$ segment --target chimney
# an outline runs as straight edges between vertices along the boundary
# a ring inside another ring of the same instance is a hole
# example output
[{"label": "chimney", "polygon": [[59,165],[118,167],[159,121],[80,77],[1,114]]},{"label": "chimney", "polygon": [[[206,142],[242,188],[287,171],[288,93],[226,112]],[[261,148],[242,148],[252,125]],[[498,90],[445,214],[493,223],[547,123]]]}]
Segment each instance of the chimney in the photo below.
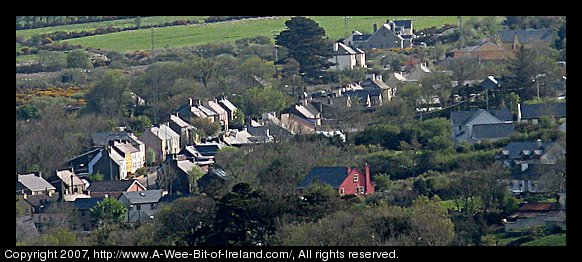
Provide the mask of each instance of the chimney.
[{"label": "chimney", "polygon": [[108,194],[104,194],[104,198],[109,198]]},{"label": "chimney", "polygon": [[365,194],[372,193],[374,192],[374,188],[371,182],[369,167],[367,163],[365,163],[364,166],[365,186],[364,184],[365,190]]},{"label": "chimney", "polygon": [[377,23],[373,23],[373,31],[374,33],[379,29],[377,27]]},{"label": "chimney", "polygon": [[269,137],[270,136],[270,132],[268,128],[267,128],[265,132],[266,136]]},{"label": "chimney", "polygon": [[347,174],[349,175],[350,174],[352,169],[350,168],[352,167],[347,167]]},{"label": "chimney", "polygon": [[542,145],[542,140],[540,139],[538,139],[537,138],[536,143],[537,148],[535,149],[539,149]]},{"label": "chimney", "polygon": [[192,107],[193,106],[193,102],[192,98],[189,98],[189,106]]},{"label": "chimney", "polygon": [[196,100],[196,105],[199,106],[201,106],[201,100],[199,99]]}]

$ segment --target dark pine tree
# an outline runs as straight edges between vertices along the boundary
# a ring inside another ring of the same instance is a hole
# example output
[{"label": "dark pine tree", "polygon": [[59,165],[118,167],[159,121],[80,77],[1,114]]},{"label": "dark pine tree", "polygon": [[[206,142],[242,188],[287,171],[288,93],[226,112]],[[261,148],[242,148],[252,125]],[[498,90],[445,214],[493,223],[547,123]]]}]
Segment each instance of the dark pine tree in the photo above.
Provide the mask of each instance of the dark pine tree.
[{"label": "dark pine tree", "polygon": [[288,51],[288,56],[295,59],[299,63],[301,72],[305,74],[305,80],[312,83],[322,81],[328,79],[325,71],[334,64],[328,61],[333,55],[332,49],[325,36],[325,30],[317,24],[314,20],[304,17],[295,17],[285,22],[288,29],[281,32],[276,38],[276,44],[285,47]]}]

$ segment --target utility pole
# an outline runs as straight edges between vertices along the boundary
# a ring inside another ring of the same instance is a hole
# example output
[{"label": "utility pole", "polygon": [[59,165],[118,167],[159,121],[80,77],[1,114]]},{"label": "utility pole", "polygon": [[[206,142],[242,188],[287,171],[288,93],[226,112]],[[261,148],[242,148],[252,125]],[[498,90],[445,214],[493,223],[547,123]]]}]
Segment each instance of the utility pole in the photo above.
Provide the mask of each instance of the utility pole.
[{"label": "utility pole", "polygon": [[274,30],[271,32],[273,32],[275,43],[274,47],[275,55],[274,65],[275,69],[275,75],[279,74],[278,73],[277,63],[278,59],[278,47],[276,43],[276,37],[279,32],[278,30]]},{"label": "utility pole", "polygon": [[152,27],[151,30],[151,46],[152,58],[154,55],[154,27]]},{"label": "utility pole", "polygon": [[348,19],[352,18],[348,16],[344,16],[343,18],[344,18],[345,34],[346,35],[347,35],[349,31],[348,30]]}]

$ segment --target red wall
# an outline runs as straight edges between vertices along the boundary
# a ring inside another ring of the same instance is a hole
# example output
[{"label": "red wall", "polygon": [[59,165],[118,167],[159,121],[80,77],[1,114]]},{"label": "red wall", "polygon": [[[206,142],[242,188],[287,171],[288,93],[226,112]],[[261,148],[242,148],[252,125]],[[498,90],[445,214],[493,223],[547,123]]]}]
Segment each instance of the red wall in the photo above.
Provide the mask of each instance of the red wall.
[{"label": "red wall", "polygon": [[[346,195],[352,194],[353,195],[366,195],[374,193],[374,187],[370,179],[369,168],[368,166],[364,166],[365,173],[362,173],[358,168],[348,169],[348,175],[339,187],[338,191],[341,195],[343,187],[343,194]],[[363,194],[357,189],[360,187],[364,187],[364,192]],[[354,181],[354,177],[356,174],[358,178],[357,181]]]}]

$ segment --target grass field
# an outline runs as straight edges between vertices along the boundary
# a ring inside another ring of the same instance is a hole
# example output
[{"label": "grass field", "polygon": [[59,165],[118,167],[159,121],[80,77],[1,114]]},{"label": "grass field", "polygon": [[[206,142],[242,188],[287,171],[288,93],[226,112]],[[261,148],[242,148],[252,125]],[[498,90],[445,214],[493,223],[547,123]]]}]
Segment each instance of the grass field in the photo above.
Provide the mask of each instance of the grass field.
[{"label": "grass field", "polygon": [[[167,27],[154,29],[154,48],[179,47],[205,44],[212,42],[233,42],[240,38],[259,36],[273,36],[274,31],[283,31],[286,27],[284,23],[290,17],[276,17],[278,18],[244,20],[215,23]],[[315,16],[309,17],[318,22],[320,26],[326,30],[326,34],[330,39],[335,40],[346,36],[354,30],[371,33],[373,23],[380,25],[388,19],[398,19],[409,18],[413,20],[414,29],[419,29],[434,26],[440,27],[444,24],[455,24],[457,20],[456,16],[367,16],[354,16],[348,19],[348,28],[346,30],[343,16]],[[145,29],[64,40],[72,44],[78,44],[84,46],[124,52],[151,48],[151,29]]]},{"label": "grass field", "polygon": [[523,244],[522,246],[566,246],[566,234],[554,234],[556,235],[551,235],[540,238]]},{"label": "grass field", "polygon": [[[135,19],[125,19],[97,22],[57,26],[39,28],[22,30],[16,30],[16,36],[21,36],[25,38],[28,38],[34,35],[48,33],[57,31],[74,32],[79,32],[84,30],[88,31],[97,29],[98,28],[104,28],[112,26],[117,27],[126,27],[135,26]],[[154,16],[152,17],[145,17],[141,19],[142,26],[171,22],[178,20],[193,20],[206,18],[209,16]]]}]

